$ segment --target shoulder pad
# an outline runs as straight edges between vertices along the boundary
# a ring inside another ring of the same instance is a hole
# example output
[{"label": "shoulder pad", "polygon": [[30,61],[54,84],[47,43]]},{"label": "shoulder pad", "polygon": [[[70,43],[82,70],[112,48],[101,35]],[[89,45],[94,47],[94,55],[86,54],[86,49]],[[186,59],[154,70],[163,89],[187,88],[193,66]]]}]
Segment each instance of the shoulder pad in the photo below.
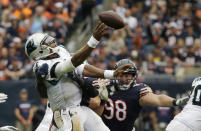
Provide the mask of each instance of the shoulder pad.
[{"label": "shoulder pad", "polygon": [[39,76],[43,78],[48,74],[48,69],[49,67],[47,63],[42,63],[36,62],[33,68],[33,70],[37,77],[38,76]]},{"label": "shoulder pad", "polygon": [[144,83],[138,83],[133,86],[135,87],[143,87],[141,88],[146,87],[148,86],[148,85]]}]

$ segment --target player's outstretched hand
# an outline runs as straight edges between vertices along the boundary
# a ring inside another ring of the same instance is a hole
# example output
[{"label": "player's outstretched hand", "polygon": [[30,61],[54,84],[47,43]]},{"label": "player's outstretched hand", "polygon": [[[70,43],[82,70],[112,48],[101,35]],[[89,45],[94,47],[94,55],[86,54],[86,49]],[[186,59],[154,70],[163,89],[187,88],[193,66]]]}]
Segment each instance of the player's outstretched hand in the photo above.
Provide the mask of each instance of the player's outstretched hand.
[{"label": "player's outstretched hand", "polygon": [[0,131],[18,131],[20,130],[12,126],[2,126],[4,127],[0,127]]},{"label": "player's outstretched hand", "polygon": [[99,22],[97,26],[95,28],[93,32],[93,35],[95,39],[99,41],[101,38],[103,36],[108,33],[108,30],[110,27],[101,22]]},{"label": "player's outstretched hand", "polygon": [[129,64],[125,64],[121,66],[116,69],[114,73],[114,77],[116,77],[121,74],[123,74],[123,73],[126,69],[131,68],[131,65]]},{"label": "player's outstretched hand", "polygon": [[101,98],[101,99],[106,101],[108,98],[108,92],[106,86],[109,84],[110,80],[108,79],[98,79],[94,81],[93,82],[92,84],[93,86],[98,88],[99,94]]},{"label": "player's outstretched hand", "polygon": [[110,81],[109,79],[96,79],[98,80],[94,80],[92,83],[93,86],[98,88],[98,89],[108,85]]},{"label": "player's outstretched hand", "polygon": [[5,94],[3,93],[0,93],[0,103],[3,103],[7,101],[5,100],[9,97]]},{"label": "player's outstretched hand", "polygon": [[177,106],[182,106],[186,105],[189,99],[189,97],[187,96],[182,98],[176,99],[175,104]]}]

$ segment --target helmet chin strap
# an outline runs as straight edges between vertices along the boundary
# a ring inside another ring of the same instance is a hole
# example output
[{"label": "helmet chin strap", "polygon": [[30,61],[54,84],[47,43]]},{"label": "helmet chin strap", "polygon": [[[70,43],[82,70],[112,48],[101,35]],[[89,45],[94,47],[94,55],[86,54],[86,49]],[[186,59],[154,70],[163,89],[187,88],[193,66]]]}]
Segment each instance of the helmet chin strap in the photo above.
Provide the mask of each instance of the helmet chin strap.
[{"label": "helmet chin strap", "polygon": [[131,86],[134,82],[134,80],[132,79],[129,84],[122,84],[121,86],[118,80],[117,79],[117,83],[120,85],[116,85],[118,86],[120,90],[126,90],[130,89]]}]

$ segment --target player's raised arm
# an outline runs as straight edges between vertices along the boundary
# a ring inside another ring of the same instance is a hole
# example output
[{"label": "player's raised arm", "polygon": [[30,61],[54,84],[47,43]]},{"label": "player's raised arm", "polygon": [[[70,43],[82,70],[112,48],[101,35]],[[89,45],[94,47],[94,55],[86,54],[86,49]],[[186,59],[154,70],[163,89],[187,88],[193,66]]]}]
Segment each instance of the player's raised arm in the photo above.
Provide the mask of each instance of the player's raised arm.
[{"label": "player's raised arm", "polygon": [[75,53],[71,60],[73,65],[76,67],[82,63],[89,56],[93,49],[94,47],[95,49],[99,42],[99,41],[103,35],[107,33],[109,27],[116,28],[114,29],[119,29],[124,27],[123,19],[117,14],[113,12],[109,11],[109,12],[107,11],[100,14],[99,15],[100,20],[104,22],[99,22],[99,24],[98,24],[93,32],[93,34],[92,36],[85,46]]},{"label": "player's raised arm", "polygon": [[90,65],[85,65],[83,72],[83,76],[96,78],[100,78],[113,79],[118,75],[123,73],[126,69],[130,68],[131,66],[130,64],[126,64],[121,66],[115,70],[103,70],[94,66]]},{"label": "player's raised arm", "polygon": [[152,93],[152,92],[151,88],[147,86],[147,87],[141,89],[140,93],[141,97],[139,101],[139,104],[142,106],[155,106],[166,107],[177,106],[181,106],[185,105],[189,98],[187,97],[182,98],[178,99],[175,99],[171,97],[164,94],[157,95],[157,94]]},{"label": "player's raised arm", "polygon": [[[76,52],[71,58],[68,52],[64,52],[57,44],[55,38],[48,35],[49,34],[41,33],[36,33],[30,36],[27,41],[25,46],[25,50],[26,54],[29,58],[36,61],[41,61],[36,64],[36,69],[40,69],[41,67],[44,68],[40,70],[45,76],[47,75],[51,75],[51,77],[58,76],[59,76],[68,72],[70,72],[76,68],[78,66],[83,63],[90,54],[94,48],[98,45],[99,41],[103,35],[107,33],[109,27],[104,24],[105,23],[100,22],[96,27],[93,32],[93,34],[89,40],[86,45]],[[50,61],[48,65],[47,62],[43,62],[43,61],[50,60],[52,59],[62,57],[58,54],[66,55],[65,59],[62,60],[64,61],[60,61],[53,63],[51,62]],[[50,71],[50,74],[48,74],[48,71]]]},{"label": "player's raised arm", "polygon": [[87,43],[88,44],[83,45],[85,46],[83,47],[74,54],[71,60],[72,64],[76,67],[85,61],[83,60],[87,60],[86,59],[91,53],[94,48],[96,48],[96,47],[98,44],[102,36],[106,34],[108,30],[109,27],[104,24],[105,23],[100,22],[96,27],[93,32],[93,34]]},{"label": "player's raised arm", "polygon": [[72,58],[69,57],[67,58],[62,62],[55,65],[55,71],[53,72],[56,72],[56,76],[60,76],[61,74],[69,72],[73,70],[84,62],[91,53],[94,48],[98,45],[99,41],[103,35],[107,33],[109,27],[105,25],[106,24],[100,22],[96,27],[93,32],[93,34],[87,43],[88,44],[86,44],[72,56]]}]

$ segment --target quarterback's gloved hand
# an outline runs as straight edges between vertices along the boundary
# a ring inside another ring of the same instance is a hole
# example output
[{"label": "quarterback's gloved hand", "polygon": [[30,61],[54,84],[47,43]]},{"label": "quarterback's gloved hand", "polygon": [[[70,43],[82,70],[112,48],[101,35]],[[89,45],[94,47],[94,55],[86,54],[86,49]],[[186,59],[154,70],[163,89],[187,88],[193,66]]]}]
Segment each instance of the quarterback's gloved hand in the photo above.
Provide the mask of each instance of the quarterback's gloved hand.
[{"label": "quarterback's gloved hand", "polygon": [[182,106],[186,105],[190,97],[187,96],[182,98],[176,99],[173,100],[173,105],[176,106]]},{"label": "quarterback's gloved hand", "polygon": [[99,79],[95,81],[94,80],[92,85],[97,87],[98,89],[101,100],[103,100],[107,101],[108,97],[108,92],[106,87],[109,83],[109,80],[107,79]]},{"label": "quarterback's gloved hand", "polygon": [[0,103],[3,103],[7,101],[5,100],[9,97],[5,94],[3,93],[0,93]]},{"label": "quarterback's gloved hand", "polygon": [[12,126],[2,126],[4,127],[0,127],[0,131],[18,131],[20,130]]}]

